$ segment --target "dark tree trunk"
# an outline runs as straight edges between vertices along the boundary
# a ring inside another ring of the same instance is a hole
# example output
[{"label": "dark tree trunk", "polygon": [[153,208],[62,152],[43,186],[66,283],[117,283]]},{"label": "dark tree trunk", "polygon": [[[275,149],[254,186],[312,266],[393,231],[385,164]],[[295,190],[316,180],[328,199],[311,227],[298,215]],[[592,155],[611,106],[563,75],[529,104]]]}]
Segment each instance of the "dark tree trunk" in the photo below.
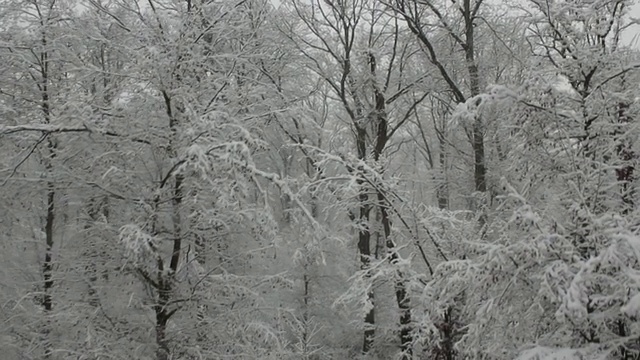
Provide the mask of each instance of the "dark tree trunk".
[{"label": "dark tree trunk", "polygon": [[[96,290],[97,282],[99,278],[98,260],[104,256],[103,252],[99,250],[101,246],[95,236],[86,238],[86,243],[89,248],[84,254],[87,264],[85,268],[89,276],[88,292],[89,304],[94,307],[98,307],[100,304],[98,293]],[[109,216],[109,208],[108,197],[104,196],[98,202],[97,198],[89,199],[86,212],[89,217],[84,226],[84,230],[89,234],[93,225],[100,220],[100,215],[102,215],[106,221]],[[107,272],[103,270],[102,276],[106,279]]]},{"label": "dark tree trunk", "polygon": [[[618,139],[617,152],[621,165],[615,170],[616,174],[617,180],[621,187],[622,211],[623,216],[629,214],[635,207],[635,191],[633,184],[635,177],[634,175],[636,155],[628,141],[624,139]],[[621,101],[618,105],[618,120],[620,128],[618,131],[618,136],[624,134],[628,125],[632,120],[628,114],[629,104]],[[626,319],[617,319],[614,331],[619,337],[623,338],[628,336]],[[619,346],[618,355],[621,360],[639,359],[638,355],[628,351],[626,346]],[[639,342],[636,338],[635,343]]]},{"label": "dark tree trunk", "polygon": [[450,307],[445,311],[442,323],[438,326],[440,331],[440,337],[441,339],[439,348],[436,357],[437,359],[450,360],[455,359],[456,352],[453,346],[454,344],[454,332],[455,330],[453,318],[453,309],[454,308]]},{"label": "dark tree trunk", "polygon": [[53,309],[51,293],[54,283],[52,277],[53,264],[52,257],[52,250],[54,243],[53,237],[54,235],[55,207],[55,194],[54,185],[50,182],[48,183],[47,198],[47,208],[45,228],[45,259],[43,265],[44,291],[43,300],[42,304],[45,311],[49,312]]},{"label": "dark tree trunk", "polygon": [[[480,204],[476,204],[480,213],[479,222],[480,228],[484,227],[487,221],[486,206],[486,193],[487,189],[486,182],[486,168],[485,157],[484,134],[484,127],[481,115],[476,114],[473,125],[472,134],[473,149],[474,155],[474,176],[475,190],[480,196]],[[478,69],[475,59],[475,48],[474,44],[475,36],[474,32],[475,26],[475,22],[478,9],[478,4],[483,0],[476,0],[475,6],[472,8],[471,0],[464,0],[465,41],[465,58],[467,62],[467,70],[469,74],[471,96],[474,97],[480,95],[480,85]]]},{"label": "dark tree trunk", "polygon": [[[364,176],[364,168],[358,167],[355,171],[357,178],[356,182],[359,188],[358,201],[359,205],[358,218],[358,249],[360,256],[360,269],[366,272],[366,276],[370,276],[369,272],[371,257],[371,241],[370,220],[371,206],[369,202],[369,187]],[[357,155],[359,160],[365,161],[367,157],[367,135],[366,120],[363,113],[364,106],[360,101],[357,95],[354,95],[355,101],[355,112],[352,117],[356,138],[356,145]],[[367,300],[371,305],[371,309],[365,314],[362,353],[367,354],[372,348],[375,335],[375,317],[374,294],[372,289],[367,294]],[[352,82],[349,76],[350,72],[350,60],[345,61],[344,75],[347,79]],[[351,87],[355,88],[354,83]]]},{"label": "dark tree trunk", "polygon": [[168,340],[166,332],[168,322],[174,311],[169,312],[167,307],[168,307],[171,295],[171,279],[164,278],[162,273],[164,269],[164,266],[161,259],[158,259],[158,298],[157,303],[154,307],[156,322],[155,331],[156,329],[156,343],[158,347],[156,353],[157,360],[168,360],[171,354]]},{"label": "dark tree trunk", "polygon": [[[178,271],[182,248],[182,222],[181,209],[184,196],[183,186],[184,176],[175,172],[176,168],[175,162],[160,184],[160,190],[170,183],[173,177],[173,186],[171,190],[171,221],[173,228],[173,243],[168,272],[165,272],[163,259],[159,256],[157,260],[157,279],[155,285],[157,292],[157,301],[154,307],[156,318],[156,330],[157,360],[168,360],[171,354],[169,343],[166,332],[168,321],[179,308],[169,309],[174,288],[175,275]],[[173,162],[177,161],[178,130],[179,122],[177,116],[184,112],[181,106],[174,104],[171,97],[167,91],[162,91],[165,105],[165,111],[169,121],[170,138],[166,153]],[[155,196],[155,212],[158,212],[159,196]],[[175,76],[178,81],[179,76]]]},{"label": "dark tree trunk", "polygon": [[[395,289],[396,300],[400,313],[400,332],[399,337],[403,360],[409,360],[412,356],[412,332],[410,306],[403,273],[396,270]],[[386,101],[384,95],[378,87],[374,85],[375,110],[372,119],[375,125],[375,143],[373,156],[374,160],[381,169],[381,173],[385,171],[382,165],[378,164],[389,140],[388,123],[386,112]],[[392,265],[397,265],[400,259],[394,242],[391,238],[391,220],[387,209],[391,205],[385,195],[383,185],[378,183],[376,187],[377,201],[377,205],[380,211],[380,219],[383,229],[383,234],[387,250],[390,254],[390,261]],[[373,78],[375,79],[376,73],[376,59],[374,55],[370,53],[369,56],[370,70]]]},{"label": "dark tree trunk", "polygon": [[436,129],[436,133],[438,141],[439,149],[438,161],[440,178],[438,180],[436,193],[439,209],[445,210],[449,208],[449,189],[447,175],[447,148],[445,138],[445,128],[444,121],[445,113],[441,115],[443,119],[442,126],[438,131],[436,122],[434,118],[434,126]]},{"label": "dark tree trunk", "polygon": [[[54,233],[55,211],[56,188],[53,179],[53,162],[56,157],[57,144],[50,136],[47,140],[47,148],[46,157],[43,161],[49,180],[47,181],[46,194],[45,240],[45,256],[42,268],[43,282],[43,290],[42,305],[45,312],[45,316],[49,317],[53,307],[53,302],[51,293],[54,285],[53,276],[53,261],[52,254],[54,243]],[[41,38],[41,43],[42,49],[39,55],[41,82],[38,87],[41,92],[41,109],[43,116],[43,121],[46,125],[51,123],[51,108],[49,90],[49,80],[50,82],[48,44],[46,30],[47,21],[42,17],[39,22],[42,27]],[[44,333],[47,338],[45,342],[44,358],[48,359],[51,355],[51,343],[48,337],[49,333],[48,318],[47,323],[44,328]]]},{"label": "dark tree trunk", "polygon": [[[359,202],[360,203],[359,216],[358,248],[360,255],[360,266],[362,271],[369,271],[371,256],[371,250],[370,246],[371,240],[370,224],[369,223],[371,207],[368,203],[369,199],[368,190],[363,179],[359,178],[357,182],[360,187]],[[374,295],[373,291],[367,292],[367,299],[371,304],[371,308],[364,317],[365,324],[363,344],[363,353],[368,353],[372,347],[375,334],[375,318]]]},{"label": "dark tree trunk", "polygon": [[[411,359],[412,355],[412,326],[410,305],[404,277],[401,271],[396,271],[395,292],[396,300],[400,313],[399,325],[400,329],[400,348],[403,354],[402,359],[407,360]],[[384,194],[378,191],[378,198],[381,214],[381,221],[383,228],[385,241],[391,264],[397,265],[400,259],[395,243],[391,238],[391,222],[389,217]]]},{"label": "dark tree trunk", "polygon": [[[629,213],[634,207],[634,200],[635,192],[633,188],[634,174],[635,168],[633,164],[636,156],[628,141],[621,139],[618,140],[617,151],[621,166],[616,169],[616,176],[621,188],[621,196],[623,204],[623,214]],[[621,128],[619,132],[624,133],[626,126],[632,121],[627,113],[629,106],[630,105],[621,101],[618,105],[618,121]]]}]

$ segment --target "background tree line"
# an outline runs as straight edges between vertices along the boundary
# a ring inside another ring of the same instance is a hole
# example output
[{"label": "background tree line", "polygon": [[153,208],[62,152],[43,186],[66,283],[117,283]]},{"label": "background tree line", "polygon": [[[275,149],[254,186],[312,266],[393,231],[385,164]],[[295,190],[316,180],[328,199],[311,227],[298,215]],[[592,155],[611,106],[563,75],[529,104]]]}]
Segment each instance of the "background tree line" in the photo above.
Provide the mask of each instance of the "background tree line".
[{"label": "background tree line", "polygon": [[81,0],[0,0],[0,281],[0,352],[11,359],[640,359],[640,247],[637,181],[640,55],[620,38],[635,31],[631,0],[527,0],[516,3],[479,0]]}]

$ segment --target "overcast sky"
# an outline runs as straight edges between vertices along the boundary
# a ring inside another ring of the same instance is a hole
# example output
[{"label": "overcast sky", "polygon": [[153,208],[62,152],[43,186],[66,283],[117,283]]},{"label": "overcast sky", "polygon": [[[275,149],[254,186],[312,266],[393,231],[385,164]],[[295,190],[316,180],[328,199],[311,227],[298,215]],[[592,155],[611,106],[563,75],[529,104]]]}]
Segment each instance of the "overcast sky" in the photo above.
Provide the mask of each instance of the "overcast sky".
[{"label": "overcast sky", "polygon": [[[622,38],[622,42],[627,45],[632,44],[637,48],[640,48],[640,44],[638,40],[640,33],[640,25],[633,25],[626,30],[623,34]],[[640,19],[640,3],[636,3],[630,12],[630,18]]]}]

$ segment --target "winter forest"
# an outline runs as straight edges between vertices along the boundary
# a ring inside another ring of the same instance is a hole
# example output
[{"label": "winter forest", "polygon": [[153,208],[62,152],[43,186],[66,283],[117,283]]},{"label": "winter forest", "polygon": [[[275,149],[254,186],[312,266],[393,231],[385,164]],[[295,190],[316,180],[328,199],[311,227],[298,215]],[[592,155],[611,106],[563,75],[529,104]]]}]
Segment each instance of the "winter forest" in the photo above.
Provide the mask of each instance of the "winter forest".
[{"label": "winter forest", "polygon": [[640,165],[640,52],[631,39],[638,30],[629,0],[0,0],[0,359],[179,360],[216,359],[507,360],[640,359],[640,176],[635,168]]}]

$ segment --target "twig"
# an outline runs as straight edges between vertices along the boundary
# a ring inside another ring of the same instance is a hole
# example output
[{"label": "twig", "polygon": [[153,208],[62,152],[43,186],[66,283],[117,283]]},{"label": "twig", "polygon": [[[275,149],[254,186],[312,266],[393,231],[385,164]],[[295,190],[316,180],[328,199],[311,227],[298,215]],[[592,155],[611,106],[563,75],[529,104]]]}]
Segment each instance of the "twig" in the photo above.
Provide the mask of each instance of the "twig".
[{"label": "twig", "polygon": [[47,133],[41,135],[40,139],[32,146],[26,155],[21,160],[12,170],[11,174],[8,175],[0,186],[4,186],[9,180],[11,178],[14,176],[18,169],[33,153],[38,146],[48,137]]}]

